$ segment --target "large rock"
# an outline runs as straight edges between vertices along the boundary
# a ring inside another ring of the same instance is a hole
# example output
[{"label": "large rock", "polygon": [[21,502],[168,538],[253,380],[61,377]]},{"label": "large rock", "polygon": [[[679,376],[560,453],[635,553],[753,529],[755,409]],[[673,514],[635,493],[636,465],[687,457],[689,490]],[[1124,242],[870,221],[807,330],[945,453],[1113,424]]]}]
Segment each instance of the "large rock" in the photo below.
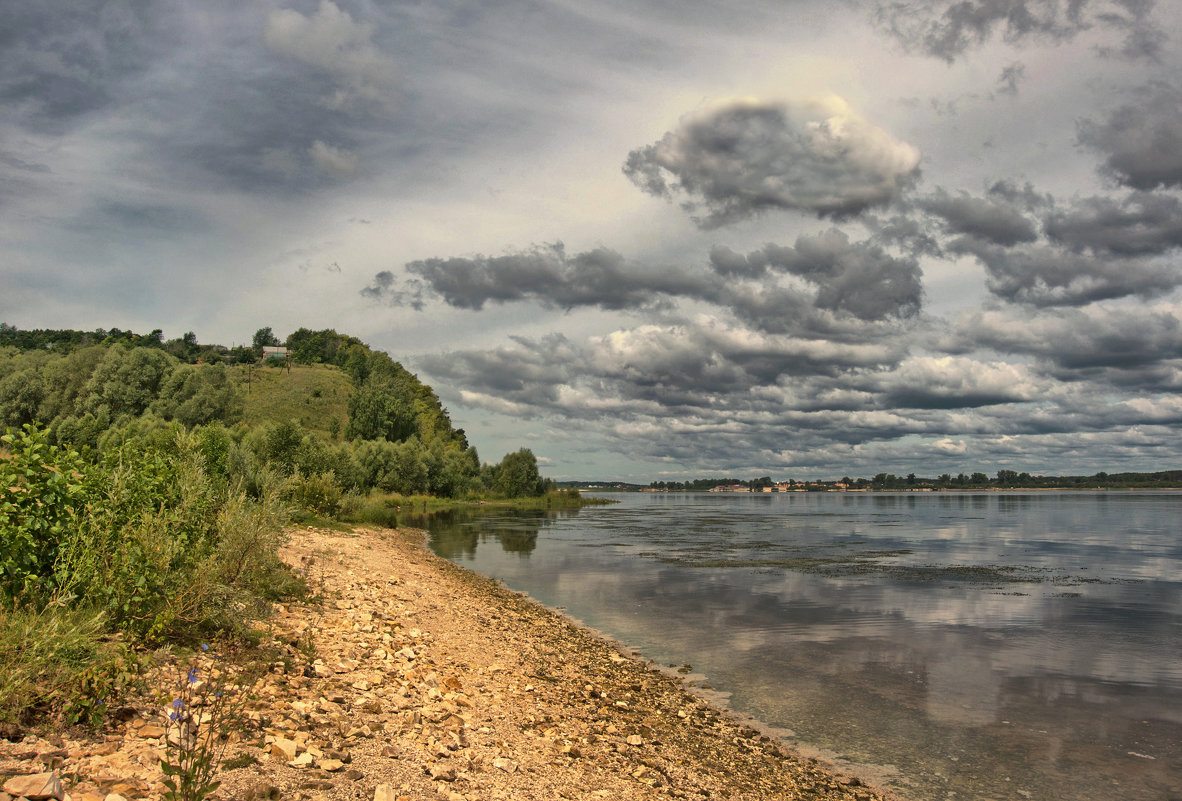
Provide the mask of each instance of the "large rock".
[{"label": "large rock", "polygon": [[284,738],[277,737],[271,745],[270,751],[272,755],[288,762],[295,759],[298,751],[298,745],[294,741]]},{"label": "large rock", "polygon": [[56,772],[50,772],[13,777],[3,784],[3,791],[14,797],[23,797],[35,801],[45,801],[49,799],[55,799],[59,801],[64,798],[65,793],[59,777]]}]

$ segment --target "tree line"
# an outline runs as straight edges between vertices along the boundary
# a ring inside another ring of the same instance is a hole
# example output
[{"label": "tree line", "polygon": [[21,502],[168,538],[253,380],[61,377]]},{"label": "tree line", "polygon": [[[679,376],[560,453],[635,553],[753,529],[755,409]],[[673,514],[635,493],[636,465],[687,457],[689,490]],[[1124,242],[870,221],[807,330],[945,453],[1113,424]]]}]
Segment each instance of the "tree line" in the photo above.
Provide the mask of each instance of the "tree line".
[{"label": "tree line", "polygon": [[[1182,470],[1110,473],[1102,471],[1089,475],[1044,476],[1002,468],[993,476],[980,472],[951,474],[945,473],[935,477],[920,477],[913,473],[903,475],[881,472],[871,478],[846,476],[831,480],[789,480],[782,482],[790,487],[808,490],[849,489],[882,491],[895,490],[1024,489],[1102,489],[1182,487]],[[684,481],[653,481],[647,486],[651,489],[669,491],[705,491],[721,486],[741,486],[757,491],[780,484],[765,476],[749,480],[732,478],[707,478]]]}]

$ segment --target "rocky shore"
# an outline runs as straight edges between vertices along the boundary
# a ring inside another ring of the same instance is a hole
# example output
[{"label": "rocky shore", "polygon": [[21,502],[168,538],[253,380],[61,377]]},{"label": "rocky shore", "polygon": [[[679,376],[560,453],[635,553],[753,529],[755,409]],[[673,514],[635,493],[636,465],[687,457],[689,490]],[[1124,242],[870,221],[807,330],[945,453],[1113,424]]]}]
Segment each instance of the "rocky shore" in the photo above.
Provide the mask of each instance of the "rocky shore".
[{"label": "rocky shore", "polygon": [[[273,623],[277,658],[259,667],[242,714],[247,730],[234,735],[223,758],[222,785],[211,798],[264,801],[364,801],[514,799],[810,799],[880,801],[886,797],[854,778],[835,775],[818,762],[790,754],[776,742],[688,693],[678,680],[620,654],[613,645],[514,592],[437,557],[424,548],[420,531],[294,529],[283,557],[303,571],[317,592],[316,602],[276,607]],[[166,751],[167,687],[136,706],[118,710],[101,738],[40,733],[0,743],[0,801],[70,797],[71,801],[114,801],[161,798],[165,789],[159,764]],[[206,675],[220,657],[216,650],[202,656],[198,675]]]}]

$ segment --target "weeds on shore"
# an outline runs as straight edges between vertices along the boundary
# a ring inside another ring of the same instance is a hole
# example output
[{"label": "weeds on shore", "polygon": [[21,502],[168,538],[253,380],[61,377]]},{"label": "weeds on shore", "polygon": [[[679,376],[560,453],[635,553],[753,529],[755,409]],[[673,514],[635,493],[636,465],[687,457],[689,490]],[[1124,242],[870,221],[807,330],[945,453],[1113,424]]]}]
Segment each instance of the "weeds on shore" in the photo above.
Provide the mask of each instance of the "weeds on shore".
[{"label": "weeds on shore", "polygon": [[281,499],[284,480],[264,475],[257,498],[235,483],[208,475],[198,435],[181,432],[166,446],[131,441],[100,458],[85,459],[79,452],[49,443],[44,430],[28,426],[0,437],[0,724],[18,724],[46,714],[62,722],[96,724],[138,672],[138,652],[169,642],[190,642],[216,635],[245,638],[253,621],[267,615],[270,601],[302,593],[305,584],[277,558],[287,511]]}]

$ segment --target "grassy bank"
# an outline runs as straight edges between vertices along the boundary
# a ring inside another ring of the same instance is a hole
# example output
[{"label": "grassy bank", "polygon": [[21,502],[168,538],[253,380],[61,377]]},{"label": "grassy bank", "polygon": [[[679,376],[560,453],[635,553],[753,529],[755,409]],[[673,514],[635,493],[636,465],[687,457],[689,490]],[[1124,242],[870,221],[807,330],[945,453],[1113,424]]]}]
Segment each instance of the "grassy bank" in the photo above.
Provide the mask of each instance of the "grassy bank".
[{"label": "grassy bank", "polygon": [[366,496],[345,496],[335,519],[347,524],[397,527],[399,520],[420,520],[424,515],[460,510],[473,510],[488,507],[497,507],[532,510],[539,509],[568,509],[617,503],[609,499],[583,496],[577,490],[556,490],[541,495],[511,498],[499,497],[492,494],[474,495],[464,498],[447,498],[425,495],[403,495],[395,493],[372,493]]}]

